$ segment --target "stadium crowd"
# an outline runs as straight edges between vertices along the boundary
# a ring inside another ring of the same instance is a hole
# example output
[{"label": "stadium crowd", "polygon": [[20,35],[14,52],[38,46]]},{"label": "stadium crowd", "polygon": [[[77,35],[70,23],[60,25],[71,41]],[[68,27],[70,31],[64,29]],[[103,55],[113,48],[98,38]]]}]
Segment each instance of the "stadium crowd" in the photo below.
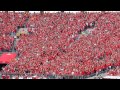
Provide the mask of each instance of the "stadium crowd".
[{"label": "stadium crowd", "polygon": [[[79,76],[83,77],[87,75],[88,76],[89,76],[100,71],[112,66],[120,66],[120,13],[114,13],[106,12],[108,13],[103,12],[99,13],[87,13],[83,12],[75,13],[62,13],[58,12],[60,13],[46,13],[42,14],[36,13],[32,14],[30,13],[24,14],[26,13],[9,13],[5,15],[2,14],[4,13],[0,13],[1,17],[0,21],[2,22],[0,25],[2,26],[0,32],[1,33],[0,40],[3,40],[4,36],[6,38],[5,41],[1,41],[0,43],[0,47],[9,49],[14,38],[13,38],[8,34],[7,36],[6,33],[16,32],[16,28],[17,26],[21,26],[23,25],[28,29],[29,33],[28,35],[22,35],[18,38],[19,40],[17,44],[16,49],[19,54],[18,59],[17,61],[11,63],[5,67],[3,69],[2,73],[16,74],[20,74],[15,76],[17,79],[19,75],[24,75],[19,77],[24,78],[28,78],[31,74],[33,79],[38,78],[42,78],[44,77],[39,75],[46,75],[45,79],[46,77],[47,79],[47,75],[52,75],[57,77],[62,78],[58,76]],[[8,19],[3,19],[7,17],[5,16],[10,16],[6,18]],[[3,78],[7,76],[6,75],[4,76],[3,74]],[[7,78],[11,78],[8,75]],[[36,77],[33,76],[36,75]]]},{"label": "stadium crowd", "polygon": [[107,71],[107,75],[114,76],[119,76],[120,74],[120,67],[118,65],[116,68],[112,69],[108,72]]},{"label": "stadium crowd", "polygon": [[24,19],[23,17],[25,16],[21,13],[17,13],[9,12],[10,13],[6,12],[0,12],[0,51],[10,51],[12,47],[14,39],[14,37],[12,37],[12,34],[15,34],[17,29],[17,26],[22,26],[24,22],[25,17]]}]

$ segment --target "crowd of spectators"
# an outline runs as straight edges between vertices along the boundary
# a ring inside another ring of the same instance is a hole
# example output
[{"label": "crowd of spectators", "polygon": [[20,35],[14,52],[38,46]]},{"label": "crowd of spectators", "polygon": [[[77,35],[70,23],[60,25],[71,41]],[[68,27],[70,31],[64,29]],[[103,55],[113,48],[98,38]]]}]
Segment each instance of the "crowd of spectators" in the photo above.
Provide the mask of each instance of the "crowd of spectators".
[{"label": "crowd of spectators", "polygon": [[118,65],[116,68],[112,69],[108,72],[107,71],[107,75],[112,76],[120,76],[120,67]]},{"label": "crowd of spectators", "polygon": [[10,51],[10,49],[11,49],[13,44],[14,38],[12,35],[13,34],[15,34],[17,30],[17,26],[22,26],[24,24],[25,18],[23,17],[25,17],[24,13],[17,13],[13,12],[15,13],[11,12],[7,13],[9,12],[0,12],[0,51]]},{"label": "crowd of spectators", "polygon": [[[25,14],[17,13],[12,13],[7,16],[12,15],[8,18],[10,18],[6,23],[11,23],[9,26],[5,25],[5,30],[7,30],[2,33],[9,32],[16,30],[16,27],[25,24],[25,27],[29,30],[29,35],[21,35],[17,44],[16,49],[19,54],[19,57],[17,61],[13,62],[6,66],[2,72],[7,73],[16,74],[31,74],[38,75],[36,74],[52,75],[57,76],[55,75],[62,76],[64,75],[69,76],[81,76],[90,75],[94,73],[98,72],[110,66],[119,66],[120,64],[120,13],[109,13],[111,12],[105,13],[86,13],[82,12],[76,13],[62,13],[58,12],[60,13],[47,13],[41,14],[37,13],[31,14],[29,13],[26,15],[30,16],[26,19]],[[1,44],[0,43],[1,47],[6,45],[10,46],[10,38],[6,37],[8,40],[9,44]],[[27,19],[26,23],[25,22]]]}]

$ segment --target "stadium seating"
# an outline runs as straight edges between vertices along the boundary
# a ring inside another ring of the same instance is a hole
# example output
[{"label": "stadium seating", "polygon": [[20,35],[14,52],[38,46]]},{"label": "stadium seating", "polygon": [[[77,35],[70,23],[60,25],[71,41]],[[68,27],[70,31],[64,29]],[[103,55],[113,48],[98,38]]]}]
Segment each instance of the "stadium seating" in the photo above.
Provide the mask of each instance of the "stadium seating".
[{"label": "stadium seating", "polygon": [[[5,67],[3,72],[6,73],[10,73],[27,74],[25,73],[35,74],[56,75],[61,76],[65,75],[70,76],[70,75],[77,76],[91,75],[91,74],[99,71],[110,66],[119,66],[120,64],[120,29],[119,24],[120,22],[119,17],[120,19],[120,14],[118,13],[86,13],[86,14],[82,12],[80,13],[55,13],[33,14],[29,13],[29,19],[25,22],[26,18],[24,14],[25,13],[10,13],[9,16],[9,20],[7,22],[5,17],[0,11],[0,15],[7,24],[2,24],[0,28],[1,28],[0,33],[4,34],[6,33],[15,32],[16,27],[19,26],[26,25],[26,27],[31,34],[27,35],[21,35],[18,42],[16,46],[16,49],[19,54],[19,60],[15,62],[11,62],[8,66]],[[11,46],[12,48],[12,43],[14,39],[8,35],[4,36],[2,34],[0,37],[0,46],[1,48],[10,49]],[[90,26],[91,26],[94,21],[95,26],[91,28]],[[36,76],[31,78],[34,78],[32,79],[41,78],[37,76]],[[3,31],[1,31],[3,26]],[[80,32],[79,30],[81,30],[81,34]],[[5,37],[5,41],[3,38]]]}]

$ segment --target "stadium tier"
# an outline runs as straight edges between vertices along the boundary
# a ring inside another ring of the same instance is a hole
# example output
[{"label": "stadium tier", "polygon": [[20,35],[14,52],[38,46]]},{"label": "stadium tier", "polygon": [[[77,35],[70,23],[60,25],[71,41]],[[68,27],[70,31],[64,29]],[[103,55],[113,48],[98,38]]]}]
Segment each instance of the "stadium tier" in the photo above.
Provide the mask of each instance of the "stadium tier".
[{"label": "stadium tier", "polygon": [[[18,74],[13,77],[14,78],[19,78],[19,74],[21,78],[25,78],[29,77],[34,78],[46,78],[50,75],[54,77],[55,78],[60,78],[64,76],[67,77],[67,76],[71,77],[84,78],[89,77],[95,73],[97,73],[111,66],[120,66],[120,13],[118,12],[107,12],[91,13],[87,12],[87,13],[82,12],[76,13],[68,13],[64,12],[60,13],[61,12],[55,13],[42,13],[44,14],[36,13],[27,13],[27,15],[23,12],[10,12],[7,14],[4,12],[0,12],[0,43],[1,53],[3,49],[4,50],[8,50],[12,52],[14,51],[18,54],[16,60],[17,61],[11,62],[6,66],[5,66],[1,72],[3,76],[4,79],[6,74],[7,72],[7,74],[10,79],[9,74]],[[27,32],[27,34],[25,33],[20,33],[20,29],[23,29],[23,32]],[[30,74],[27,76],[25,75]]]}]

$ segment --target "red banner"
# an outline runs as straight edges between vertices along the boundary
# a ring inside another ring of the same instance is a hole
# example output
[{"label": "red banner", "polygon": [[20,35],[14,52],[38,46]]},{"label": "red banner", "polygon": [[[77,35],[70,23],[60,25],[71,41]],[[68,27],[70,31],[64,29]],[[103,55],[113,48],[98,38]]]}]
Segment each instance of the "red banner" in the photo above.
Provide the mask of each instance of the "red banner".
[{"label": "red banner", "polygon": [[3,53],[0,57],[0,63],[3,64],[3,63],[6,64],[10,63],[10,62],[16,58],[16,53]]}]

